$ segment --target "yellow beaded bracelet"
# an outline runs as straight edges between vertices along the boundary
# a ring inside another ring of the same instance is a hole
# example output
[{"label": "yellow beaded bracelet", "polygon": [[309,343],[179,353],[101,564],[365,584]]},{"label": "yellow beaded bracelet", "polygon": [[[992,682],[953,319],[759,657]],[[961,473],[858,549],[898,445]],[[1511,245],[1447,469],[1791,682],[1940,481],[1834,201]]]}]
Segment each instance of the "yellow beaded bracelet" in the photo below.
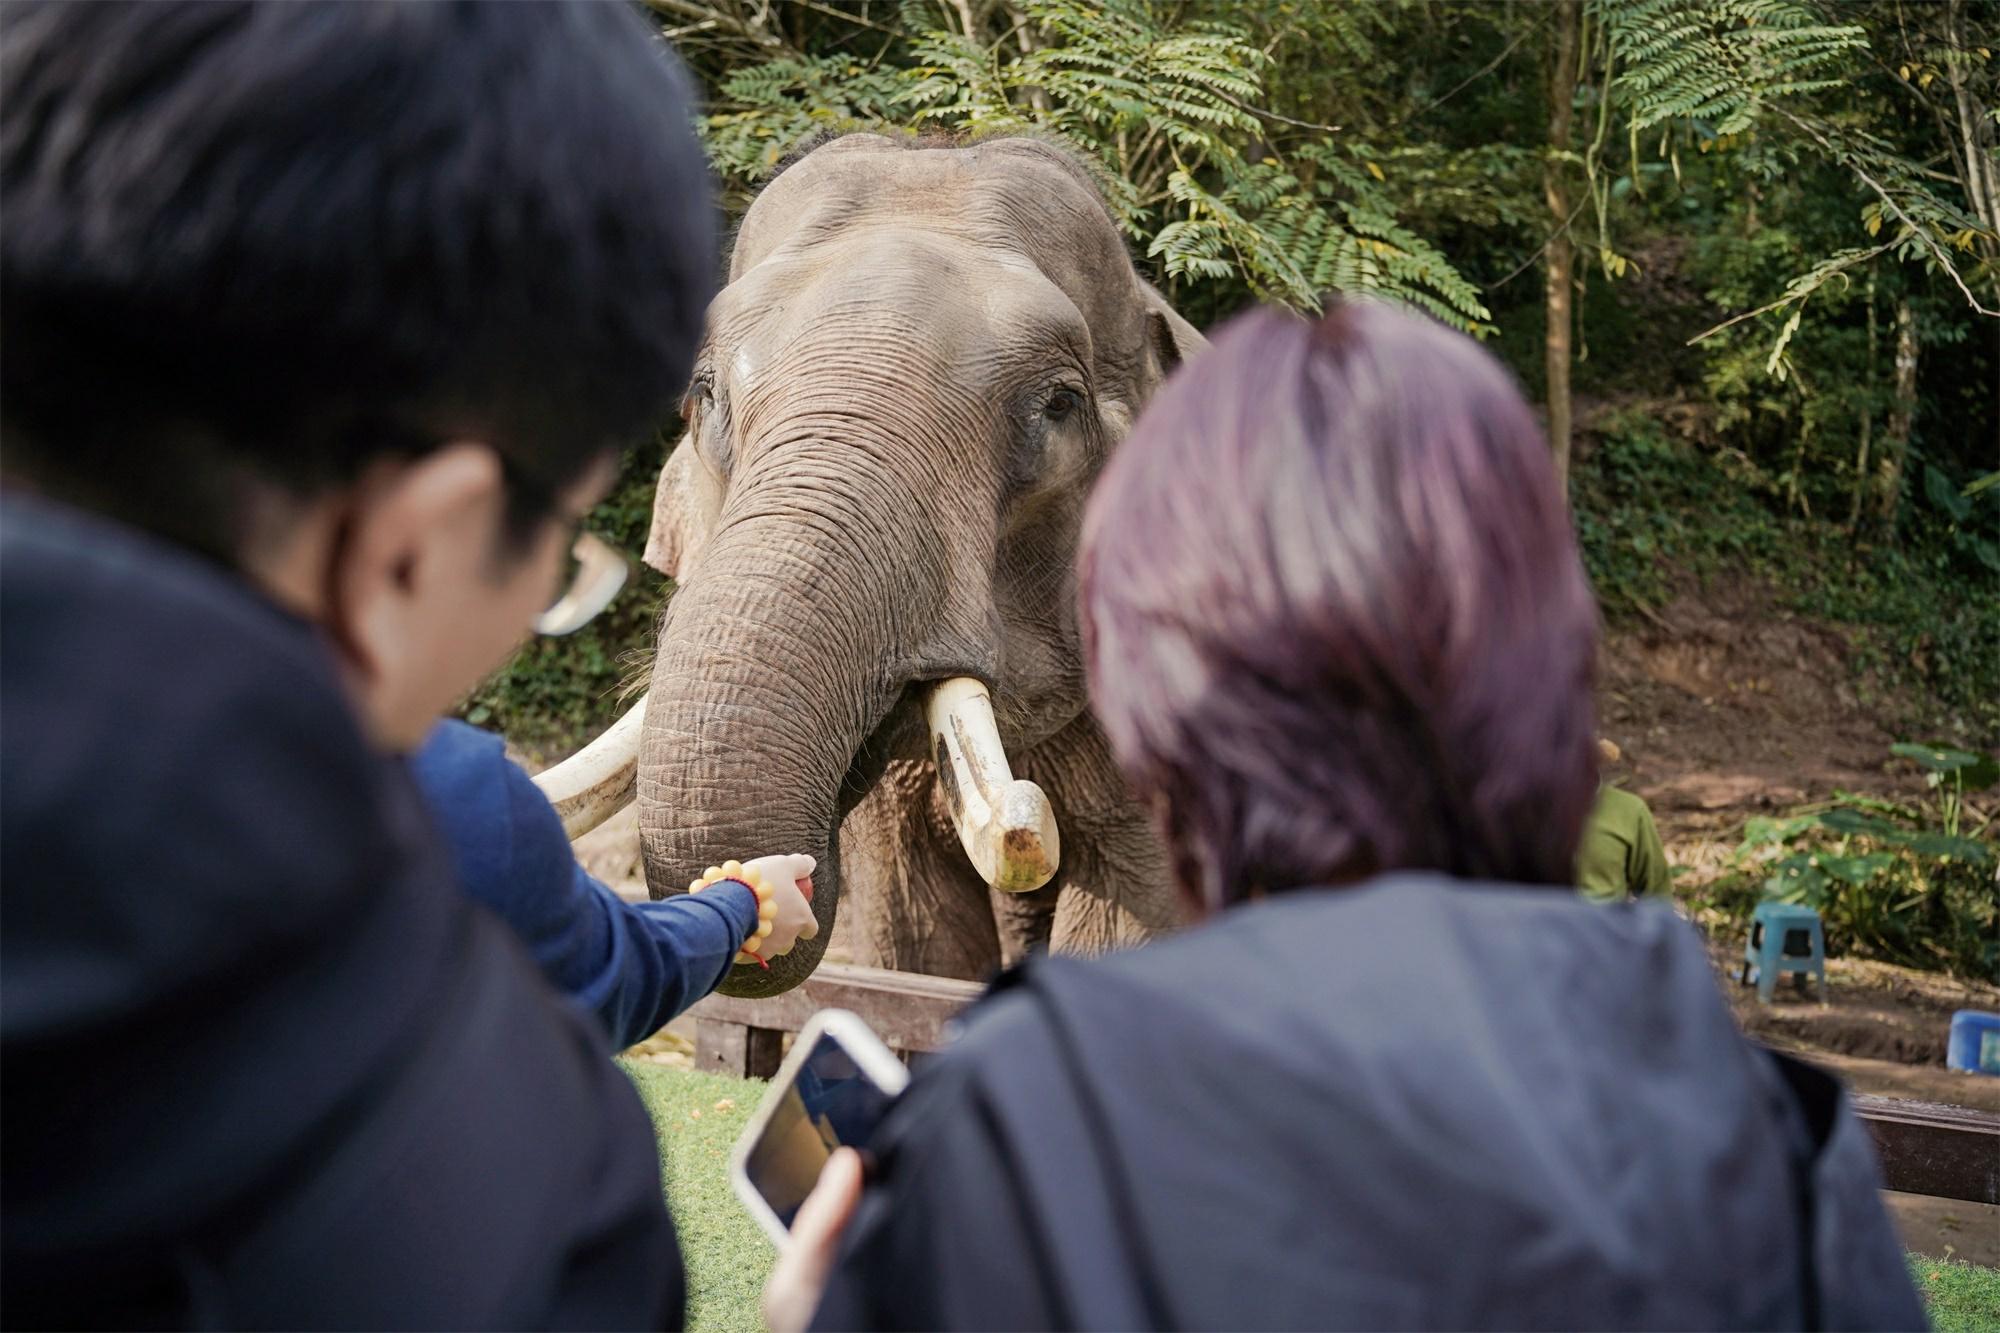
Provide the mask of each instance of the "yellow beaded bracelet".
[{"label": "yellow beaded bracelet", "polygon": [[755,964],[768,970],[769,963],[757,953],[757,945],[772,933],[776,910],[772,890],[757,870],[731,859],[720,866],[711,866],[699,877],[690,882],[689,893],[698,893],[718,883],[733,882],[741,884],[752,892],[758,904],[758,924],[733,961],[738,964]]}]

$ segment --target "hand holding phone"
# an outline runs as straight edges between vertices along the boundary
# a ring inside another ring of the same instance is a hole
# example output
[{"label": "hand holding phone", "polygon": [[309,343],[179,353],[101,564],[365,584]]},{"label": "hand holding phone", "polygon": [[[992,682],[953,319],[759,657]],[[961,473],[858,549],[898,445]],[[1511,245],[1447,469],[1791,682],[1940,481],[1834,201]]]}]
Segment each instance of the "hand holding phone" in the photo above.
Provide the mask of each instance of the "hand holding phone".
[{"label": "hand holding phone", "polygon": [[745,1205],[781,1249],[785,1247],[791,1225],[835,1148],[862,1148],[909,1077],[904,1065],[856,1015],[843,1010],[826,1010],[815,1015],[797,1037],[770,1090],[738,1142],[731,1163],[732,1184]]},{"label": "hand holding phone", "polygon": [[864,1189],[862,1160],[856,1150],[842,1147],[831,1156],[817,1184],[795,1218],[788,1239],[766,1283],[762,1305],[768,1333],[800,1333],[808,1327],[824,1293],[842,1237]]}]

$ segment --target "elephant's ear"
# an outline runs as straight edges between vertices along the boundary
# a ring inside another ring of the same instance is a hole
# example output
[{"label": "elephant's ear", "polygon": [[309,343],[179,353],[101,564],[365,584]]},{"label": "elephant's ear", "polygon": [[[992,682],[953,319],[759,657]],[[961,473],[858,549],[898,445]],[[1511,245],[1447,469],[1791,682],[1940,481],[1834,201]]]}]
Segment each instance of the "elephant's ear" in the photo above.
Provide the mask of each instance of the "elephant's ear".
[{"label": "elephant's ear", "polygon": [[713,495],[714,481],[700,464],[690,437],[684,435],[669,455],[661,471],[656,490],[651,523],[643,561],[648,566],[677,581],[685,581],[714,518],[719,497]]},{"label": "elephant's ear", "polygon": [[1185,361],[1209,345],[1204,336],[1174,310],[1156,288],[1142,280],[1141,285],[1146,311],[1149,356],[1158,378],[1162,379]]}]

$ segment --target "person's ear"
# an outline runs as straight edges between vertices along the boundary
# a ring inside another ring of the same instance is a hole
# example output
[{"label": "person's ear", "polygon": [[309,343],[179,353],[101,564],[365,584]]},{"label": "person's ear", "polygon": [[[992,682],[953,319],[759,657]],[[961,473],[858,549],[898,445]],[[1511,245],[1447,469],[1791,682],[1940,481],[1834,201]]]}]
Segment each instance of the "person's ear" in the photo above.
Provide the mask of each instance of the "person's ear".
[{"label": "person's ear", "polygon": [[361,479],[348,506],[330,575],[328,629],[335,635],[349,668],[371,692],[396,694],[396,682],[416,672],[432,655],[430,627],[449,622],[450,603],[462,597],[468,578],[484,576],[491,566],[506,500],[505,479],[498,455],[484,445],[457,442],[411,461],[380,464]]}]

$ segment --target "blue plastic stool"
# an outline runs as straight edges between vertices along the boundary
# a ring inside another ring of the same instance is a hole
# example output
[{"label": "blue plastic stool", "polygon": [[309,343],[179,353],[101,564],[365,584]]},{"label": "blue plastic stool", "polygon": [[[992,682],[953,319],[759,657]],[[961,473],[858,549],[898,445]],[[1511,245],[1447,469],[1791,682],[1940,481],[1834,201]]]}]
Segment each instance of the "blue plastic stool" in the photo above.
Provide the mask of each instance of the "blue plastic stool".
[{"label": "blue plastic stool", "polygon": [[1959,1010],[1953,1016],[1949,1030],[1947,1067],[1956,1070],[2000,1076],[2000,1014],[1974,1010]]},{"label": "blue plastic stool", "polygon": [[1756,984],[1760,1003],[1772,1003],[1780,973],[1811,974],[1818,979],[1820,1002],[1827,1003],[1824,936],[1820,916],[1813,908],[1766,899],[1753,912],[1752,928],[1737,978],[1743,985]]}]

